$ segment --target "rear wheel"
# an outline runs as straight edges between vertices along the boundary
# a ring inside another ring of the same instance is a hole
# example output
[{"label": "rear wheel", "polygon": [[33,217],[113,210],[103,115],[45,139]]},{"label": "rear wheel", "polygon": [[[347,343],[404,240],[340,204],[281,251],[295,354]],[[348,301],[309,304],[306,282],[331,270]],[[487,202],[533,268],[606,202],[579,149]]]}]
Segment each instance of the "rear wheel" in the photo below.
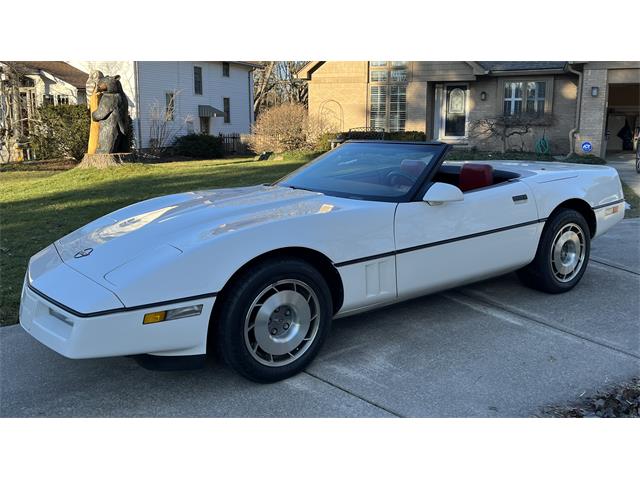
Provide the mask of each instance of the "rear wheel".
[{"label": "rear wheel", "polygon": [[324,279],[318,271],[306,262],[293,258],[272,259],[251,269],[237,279],[230,287],[224,298],[219,318],[215,318],[218,350],[225,362],[245,377],[258,382],[273,382],[289,377],[303,370],[312,360],[318,352],[329,331],[332,315],[331,295]]},{"label": "rear wheel", "polygon": [[586,269],[590,252],[590,232],[587,222],[579,212],[569,209],[564,209],[557,211],[547,222],[543,231],[535,258],[530,264],[517,272],[520,279],[527,286],[549,293],[563,293],[573,288],[580,280]]}]

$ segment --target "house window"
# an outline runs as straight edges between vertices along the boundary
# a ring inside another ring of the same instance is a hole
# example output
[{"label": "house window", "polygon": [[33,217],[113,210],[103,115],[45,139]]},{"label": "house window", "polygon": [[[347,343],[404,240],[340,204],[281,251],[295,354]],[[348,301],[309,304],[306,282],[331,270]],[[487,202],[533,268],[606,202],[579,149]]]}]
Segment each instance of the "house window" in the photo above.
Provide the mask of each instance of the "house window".
[{"label": "house window", "polygon": [[70,102],[69,97],[68,95],[57,95],[57,104],[60,105],[69,105]]},{"label": "house window", "polygon": [[541,115],[545,113],[546,81],[506,81],[504,84],[504,96],[503,111],[505,115],[519,115],[523,113],[534,115]]},{"label": "house window", "polygon": [[387,93],[387,86],[371,86],[371,91],[370,96],[371,100],[370,105],[370,127],[375,128],[386,129],[386,115]]},{"label": "house window", "polygon": [[230,75],[230,66],[229,62],[223,62],[222,64],[222,68],[223,76],[225,77],[229,77]]},{"label": "house window", "polygon": [[175,92],[166,92],[165,97],[165,121],[173,121],[175,112]]},{"label": "house window", "polygon": [[406,114],[406,86],[393,85],[389,87],[389,131],[394,132],[401,132],[405,130]]},{"label": "house window", "polygon": [[545,82],[527,82],[527,94],[526,111],[530,113],[534,113],[539,115],[544,113],[545,101],[545,94],[546,86]]},{"label": "house window", "polygon": [[43,105],[53,105],[54,103],[54,99],[53,95],[48,94],[44,94],[43,97]]},{"label": "house window", "polygon": [[226,97],[223,98],[224,119],[224,123],[231,123],[230,120],[230,99]]},{"label": "house window", "polygon": [[203,134],[209,134],[210,132],[210,117],[200,117],[200,133]]},{"label": "house window", "polygon": [[399,131],[404,131],[406,120],[406,85],[408,78],[407,62],[370,62],[370,104],[369,127],[392,132]]},{"label": "house window", "polygon": [[202,68],[198,66],[194,66],[194,93],[198,95],[202,95],[203,91],[202,84]]},{"label": "house window", "polygon": [[373,68],[370,72],[370,82],[385,82],[387,81],[388,73],[386,70],[373,70]]}]

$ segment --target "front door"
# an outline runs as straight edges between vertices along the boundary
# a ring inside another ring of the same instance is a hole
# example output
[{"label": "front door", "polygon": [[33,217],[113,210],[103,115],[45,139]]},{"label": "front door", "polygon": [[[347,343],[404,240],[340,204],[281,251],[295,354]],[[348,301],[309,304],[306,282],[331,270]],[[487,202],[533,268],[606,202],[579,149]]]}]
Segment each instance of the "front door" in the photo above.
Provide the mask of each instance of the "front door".
[{"label": "front door", "polygon": [[467,110],[468,88],[466,84],[445,84],[436,90],[436,100],[440,107],[436,113],[436,123],[439,127],[438,135],[440,139],[461,139],[466,138],[467,132]]}]

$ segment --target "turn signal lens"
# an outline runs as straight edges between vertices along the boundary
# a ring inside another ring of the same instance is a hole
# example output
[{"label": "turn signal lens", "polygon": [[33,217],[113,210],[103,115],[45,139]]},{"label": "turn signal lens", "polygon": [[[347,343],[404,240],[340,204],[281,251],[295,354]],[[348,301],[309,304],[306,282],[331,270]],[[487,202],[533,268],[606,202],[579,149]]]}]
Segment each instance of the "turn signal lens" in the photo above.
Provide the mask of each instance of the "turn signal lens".
[{"label": "turn signal lens", "polygon": [[616,213],[619,211],[620,207],[621,206],[618,205],[605,209],[605,216],[608,216]]},{"label": "turn signal lens", "polygon": [[166,318],[166,311],[160,311],[162,312],[157,312],[149,313],[144,315],[143,324],[149,324],[161,322],[165,320]]},{"label": "turn signal lens", "polygon": [[164,311],[149,313],[144,315],[143,324],[149,324],[193,316],[200,315],[203,309],[203,303],[198,305],[193,305]]}]

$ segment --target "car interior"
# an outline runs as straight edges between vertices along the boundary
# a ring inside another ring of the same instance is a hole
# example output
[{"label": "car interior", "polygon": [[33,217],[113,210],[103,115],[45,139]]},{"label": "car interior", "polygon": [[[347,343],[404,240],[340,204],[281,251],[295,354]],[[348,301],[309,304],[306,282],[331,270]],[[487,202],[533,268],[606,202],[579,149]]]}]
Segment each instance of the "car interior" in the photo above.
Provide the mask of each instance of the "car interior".
[{"label": "car interior", "polygon": [[462,165],[442,164],[432,181],[446,183],[459,187],[461,191],[466,192],[497,185],[510,181],[519,177],[517,173],[494,169],[491,165],[478,163],[466,163]]}]

